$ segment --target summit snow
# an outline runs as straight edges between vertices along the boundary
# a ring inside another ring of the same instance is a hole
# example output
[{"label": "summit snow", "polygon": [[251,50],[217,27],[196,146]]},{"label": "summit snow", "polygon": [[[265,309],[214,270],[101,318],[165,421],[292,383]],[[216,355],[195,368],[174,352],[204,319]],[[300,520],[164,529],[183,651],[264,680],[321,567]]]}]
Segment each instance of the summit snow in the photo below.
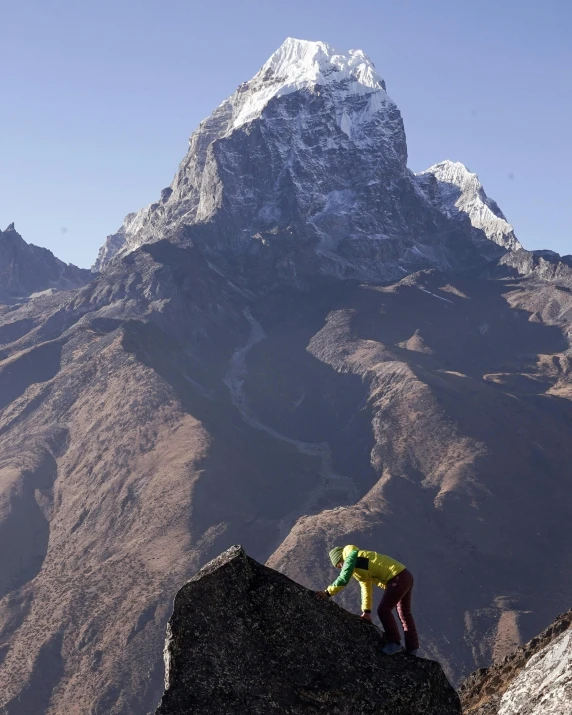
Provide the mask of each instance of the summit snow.
[{"label": "summit snow", "polygon": [[[334,88],[339,98],[354,94],[371,96],[369,111],[374,112],[386,103],[390,101],[385,91],[385,85],[370,59],[360,50],[339,51],[324,42],[313,42],[288,38],[283,44],[269,59],[251,81],[247,83],[248,92],[239,91],[231,100],[235,111],[232,127],[236,128],[260,116],[263,110],[274,97],[280,97],[302,90],[319,92],[326,87]],[[352,121],[346,113],[341,118],[340,127],[350,136]]]}]

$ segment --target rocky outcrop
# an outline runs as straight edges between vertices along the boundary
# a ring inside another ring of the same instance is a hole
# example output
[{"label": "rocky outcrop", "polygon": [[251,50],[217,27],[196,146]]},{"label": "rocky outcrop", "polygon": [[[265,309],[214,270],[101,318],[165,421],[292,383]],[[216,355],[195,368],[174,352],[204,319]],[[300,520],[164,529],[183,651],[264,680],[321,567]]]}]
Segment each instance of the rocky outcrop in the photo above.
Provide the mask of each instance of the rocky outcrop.
[{"label": "rocky outcrop", "polygon": [[458,697],[436,662],[401,654],[391,657],[381,654],[382,637],[378,629],[329,602],[320,601],[315,594],[279,573],[260,564],[247,556],[241,547],[233,547],[208,564],[180,590],[176,597],[165,647],[166,671],[166,691],[155,715],[238,715],[294,715],[301,713],[356,715],[461,715]]},{"label": "rocky outcrop", "polygon": [[544,281],[559,283],[568,287],[572,287],[572,255],[561,256],[556,252],[549,250],[541,250],[529,251],[521,248],[504,255],[501,259],[487,267],[484,273],[485,277],[497,278],[526,276]]},{"label": "rocky outcrop", "polygon": [[572,609],[557,618],[544,632],[516,650],[514,654],[506,657],[502,662],[475,672],[461,685],[460,692],[464,715],[569,715],[572,711]]},{"label": "rocky outcrop", "polygon": [[76,289],[88,283],[94,276],[90,270],[81,269],[71,264],[66,264],[57,258],[47,249],[26,243],[15,229],[14,224],[10,224],[5,231],[0,231],[0,301],[9,303],[49,289],[60,290]]}]

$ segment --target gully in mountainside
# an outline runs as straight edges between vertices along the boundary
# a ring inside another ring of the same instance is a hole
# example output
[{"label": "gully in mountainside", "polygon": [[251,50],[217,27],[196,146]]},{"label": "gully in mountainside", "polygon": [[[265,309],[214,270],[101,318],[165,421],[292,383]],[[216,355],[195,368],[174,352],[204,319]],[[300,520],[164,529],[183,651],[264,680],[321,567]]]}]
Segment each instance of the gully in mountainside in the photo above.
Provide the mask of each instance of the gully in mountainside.
[{"label": "gully in mountainside", "polygon": [[320,481],[301,504],[292,512],[284,516],[281,521],[277,542],[278,546],[287,535],[298,518],[314,511],[329,492],[334,492],[339,499],[340,492],[345,492],[348,503],[353,503],[358,497],[356,485],[349,477],[335,473],[333,469],[331,449],[327,442],[319,443],[306,442],[292,438],[263,423],[254,416],[249,408],[244,389],[244,383],[247,373],[246,358],[248,353],[253,346],[267,337],[260,323],[254,319],[249,310],[245,309],[244,314],[251,326],[251,336],[246,345],[238,349],[231,358],[229,371],[225,378],[225,383],[229,389],[233,403],[239,409],[242,419],[251,426],[277,439],[295,447],[301,454],[318,458],[320,462]]}]

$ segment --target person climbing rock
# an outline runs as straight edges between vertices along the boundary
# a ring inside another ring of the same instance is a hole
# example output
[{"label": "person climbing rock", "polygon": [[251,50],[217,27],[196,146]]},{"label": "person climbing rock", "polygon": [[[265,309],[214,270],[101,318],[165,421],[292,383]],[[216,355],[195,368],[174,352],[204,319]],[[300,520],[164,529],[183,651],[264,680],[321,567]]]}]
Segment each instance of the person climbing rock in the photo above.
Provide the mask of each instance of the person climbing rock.
[{"label": "person climbing rock", "polygon": [[374,584],[386,589],[377,611],[386,636],[387,644],[381,649],[385,655],[392,655],[403,650],[399,630],[392,611],[396,607],[404,632],[405,648],[409,654],[416,655],[419,647],[417,630],[411,610],[412,591],[414,580],[412,575],[404,565],[388,556],[372,551],[359,550],[354,544],[343,547],[337,546],[331,549],[329,556],[334,567],[341,570],[340,576],[325,590],[316,592],[320,597],[327,598],[338,593],[348,584],[352,576],[359,582],[361,590],[362,618],[371,622],[372,594]]}]

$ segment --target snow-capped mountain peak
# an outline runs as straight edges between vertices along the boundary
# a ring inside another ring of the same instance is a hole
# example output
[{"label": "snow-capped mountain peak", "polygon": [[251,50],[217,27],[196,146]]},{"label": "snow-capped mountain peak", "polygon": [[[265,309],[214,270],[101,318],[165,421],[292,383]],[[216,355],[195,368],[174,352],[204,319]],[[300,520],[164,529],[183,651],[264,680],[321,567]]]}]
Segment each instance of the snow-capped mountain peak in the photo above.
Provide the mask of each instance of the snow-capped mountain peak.
[{"label": "snow-capped mountain peak", "polygon": [[[448,270],[492,260],[518,245],[514,233],[495,203],[487,198],[477,177],[460,164],[443,161],[417,177],[407,169],[407,147],[402,117],[370,59],[360,50],[339,51],[325,43],[287,38],[251,80],[240,85],[191,135],[188,150],[169,188],[162,190],[160,199],[127,218],[120,230],[108,238],[95,266],[100,271],[115,256],[167,236],[188,241],[191,226],[195,243],[200,243],[212,264],[234,273],[238,264],[267,265],[266,276],[278,270],[281,280],[302,285],[318,273],[367,280],[389,280],[430,266]],[[448,240],[451,235],[463,237],[458,245]]]},{"label": "snow-capped mountain peak", "polygon": [[338,51],[326,43],[319,41],[310,41],[288,38],[273,54],[256,75],[247,83],[248,97],[244,103],[239,103],[238,111],[233,122],[233,129],[257,117],[272,98],[282,96],[303,89],[311,89],[335,85],[337,91],[344,95],[353,94],[369,94],[381,91],[385,96],[385,83],[376,71],[372,62],[362,50]]},{"label": "snow-capped mountain peak", "polygon": [[488,239],[507,249],[516,250],[522,247],[514,234],[513,226],[507,220],[495,201],[487,196],[477,175],[469,170],[463,163],[445,160],[416,175],[423,181],[423,177],[431,175],[435,177],[439,190],[438,200],[449,214],[460,213],[467,215],[473,227],[483,232]]}]

